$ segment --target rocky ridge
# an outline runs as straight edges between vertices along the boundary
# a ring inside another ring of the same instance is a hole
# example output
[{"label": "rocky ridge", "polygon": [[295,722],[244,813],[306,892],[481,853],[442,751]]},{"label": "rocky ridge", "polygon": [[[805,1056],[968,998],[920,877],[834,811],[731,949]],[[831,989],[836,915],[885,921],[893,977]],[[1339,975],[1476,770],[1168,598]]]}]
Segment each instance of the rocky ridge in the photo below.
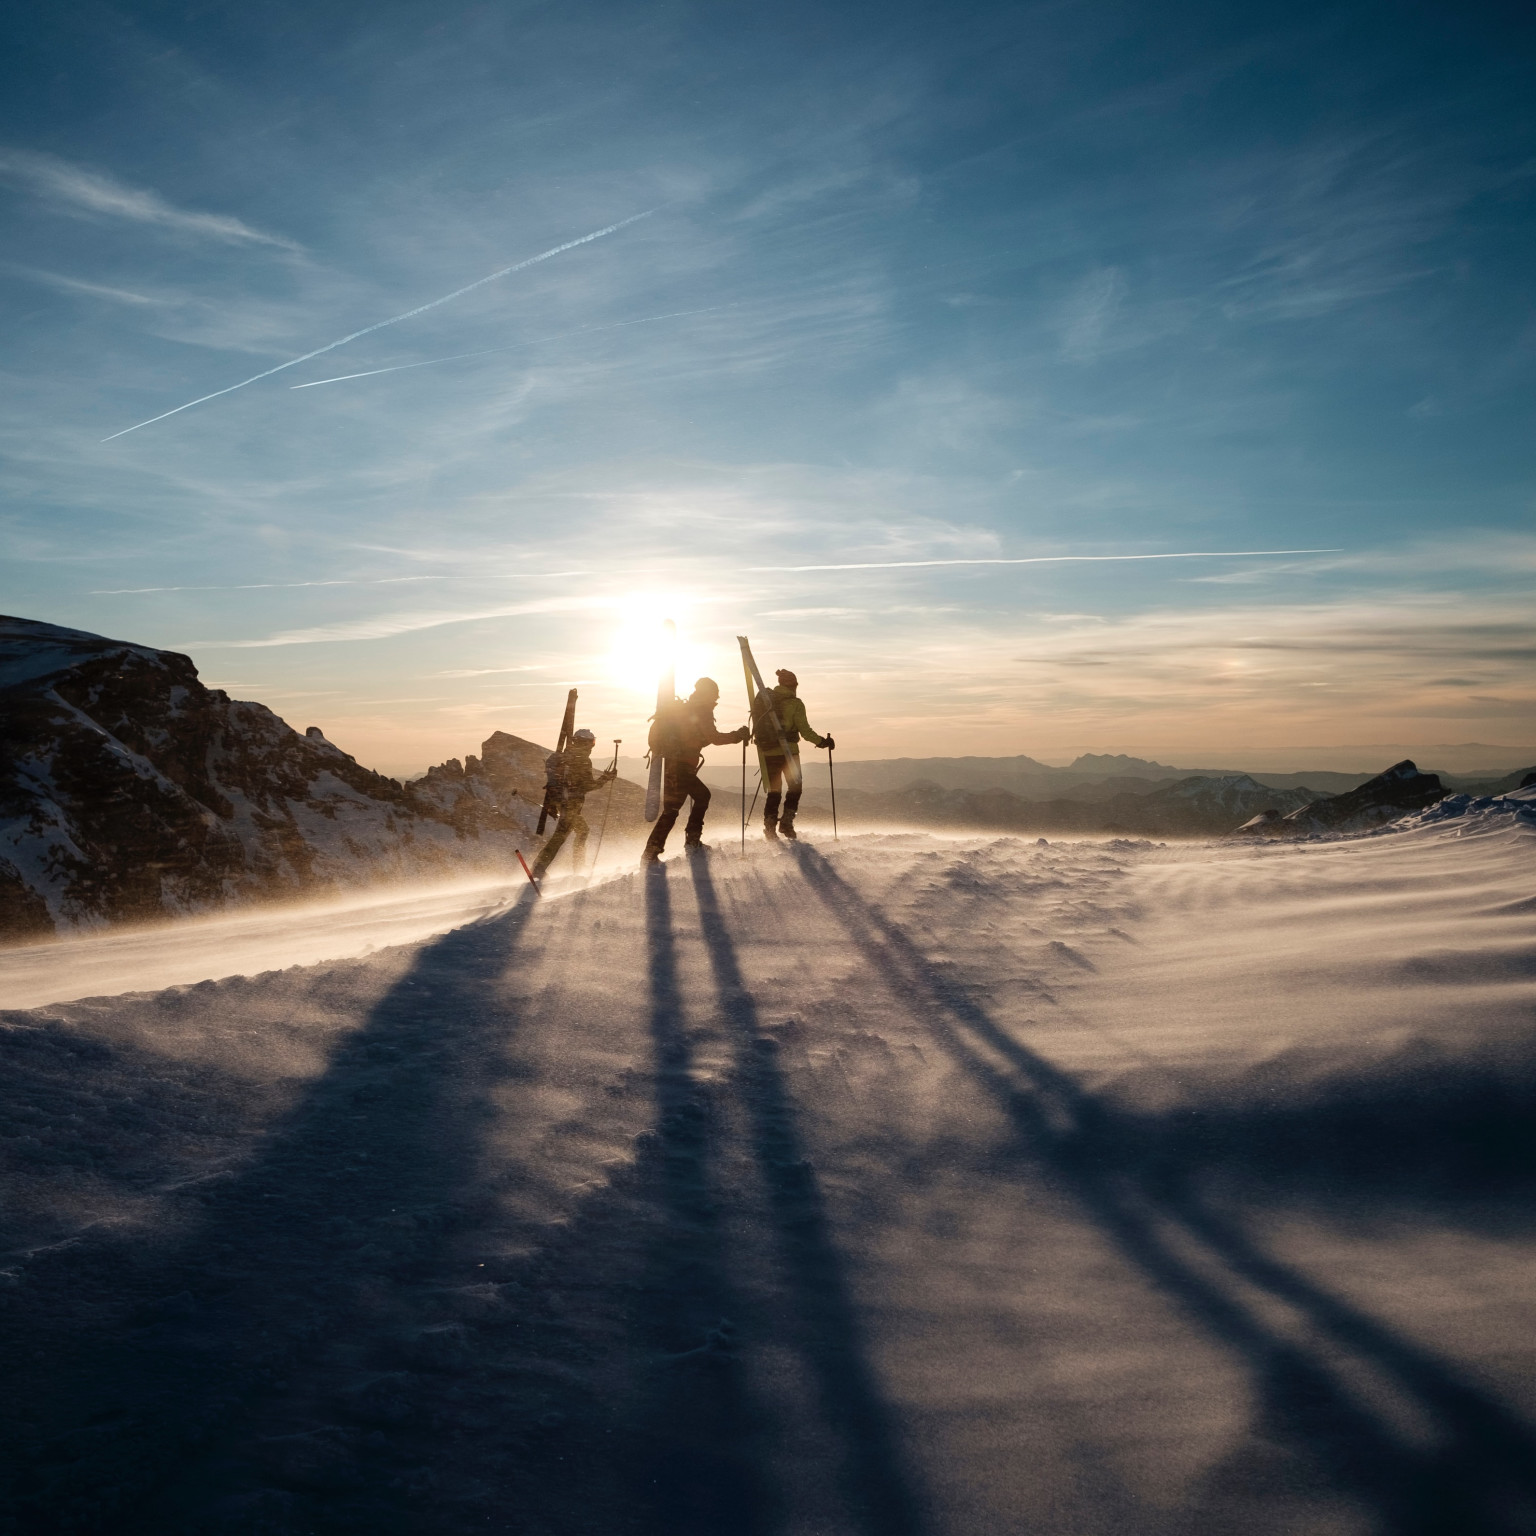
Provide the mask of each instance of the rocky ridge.
[{"label": "rocky ridge", "polygon": [[1233,836],[1283,838],[1365,832],[1428,808],[1446,796],[1447,790],[1437,775],[1420,771],[1412,760],[1404,759],[1352,791],[1318,800],[1282,815],[1271,809],[1260,813],[1236,829]]},{"label": "rocky ridge", "polygon": [[[485,741],[480,757],[449,761],[407,785],[361,766],[314,727],[300,734],[267,708],[203,686],[187,656],[28,620],[0,616],[0,941],[35,939],[71,931],[212,911],[255,899],[302,894],[390,879],[443,876],[477,867],[512,867],[515,847],[532,850],[547,749],[500,731]],[[639,788],[616,786],[612,826],[638,819]]]}]

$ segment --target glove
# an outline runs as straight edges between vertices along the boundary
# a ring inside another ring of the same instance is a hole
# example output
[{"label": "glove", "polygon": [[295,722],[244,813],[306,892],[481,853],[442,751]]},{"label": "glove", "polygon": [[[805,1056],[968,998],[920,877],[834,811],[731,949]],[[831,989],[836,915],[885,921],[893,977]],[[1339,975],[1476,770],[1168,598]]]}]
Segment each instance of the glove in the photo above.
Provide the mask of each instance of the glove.
[{"label": "glove", "polygon": [[616,769],[604,769],[599,776],[599,784],[605,784],[616,779],[618,775]]},{"label": "glove", "polygon": [[734,739],[739,742],[746,742],[750,740],[751,736],[751,730],[749,726],[741,726],[734,734]]},{"label": "glove", "polygon": [[835,743],[833,737],[829,735],[823,738],[820,745],[829,752],[835,749]]}]

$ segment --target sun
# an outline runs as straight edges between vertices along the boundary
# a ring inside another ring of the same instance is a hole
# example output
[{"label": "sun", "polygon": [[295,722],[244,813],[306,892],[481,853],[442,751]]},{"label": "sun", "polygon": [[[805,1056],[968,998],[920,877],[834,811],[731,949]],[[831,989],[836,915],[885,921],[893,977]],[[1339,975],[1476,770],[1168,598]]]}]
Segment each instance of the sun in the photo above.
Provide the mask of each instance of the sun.
[{"label": "sun", "polygon": [[[621,687],[654,700],[661,675],[669,665],[675,669],[675,681],[680,692],[687,693],[696,677],[707,671],[708,653],[690,637],[687,621],[690,603],[674,594],[636,594],[624,599],[619,608],[619,621],[607,656],[607,671],[612,682]],[[676,625],[675,635],[665,627],[669,619]]]}]

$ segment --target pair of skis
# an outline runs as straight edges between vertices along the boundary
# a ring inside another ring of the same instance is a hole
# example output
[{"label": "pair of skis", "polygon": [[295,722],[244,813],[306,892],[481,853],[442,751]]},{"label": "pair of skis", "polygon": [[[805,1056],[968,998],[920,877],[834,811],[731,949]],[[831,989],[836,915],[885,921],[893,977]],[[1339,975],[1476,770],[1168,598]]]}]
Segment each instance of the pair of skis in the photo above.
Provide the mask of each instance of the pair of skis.
[{"label": "pair of skis", "polygon": [[[676,625],[671,619],[664,621],[665,645],[667,660],[658,685],[655,719],[659,719],[664,708],[670,707],[676,700],[675,657]],[[660,753],[651,752],[644,812],[644,819],[647,823],[654,822],[660,813],[664,782],[664,758]]]},{"label": "pair of skis", "polygon": [[[741,652],[754,742],[758,750],[760,770],[764,784],[768,782],[767,757],[774,754],[784,760],[784,776],[787,788],[792,791],[801,789],[801,771],[797,754],[792,752],[772,701],[751,651],[747,636],[737,636]],[[777,751],[773,754],[765,750],[764,735],[769,736]]]},{"label": "pair of skis", "polygon": [[[556,754],[563,754],[570,745],[575,726],[575,715],[578,691],[575,687],[569,690],[557,741]],[[556,797],[554,791],[547,783],[536,828],[536,836],[544,835],[549,816],[556,813]],[[528,881],[541,896],[539,886],[521,850],[515,849],[516,856]]]},{"label": "pair of skis", "polygon": [[[575,715],[578,691],[575,687],[569,691],[557,742],[556,755],[563,754],[570,746],[575,727]],[[536,835],[544,835],[548,817],[555,812],[555,792],[551,787],[546,788],[536,829]]]}]

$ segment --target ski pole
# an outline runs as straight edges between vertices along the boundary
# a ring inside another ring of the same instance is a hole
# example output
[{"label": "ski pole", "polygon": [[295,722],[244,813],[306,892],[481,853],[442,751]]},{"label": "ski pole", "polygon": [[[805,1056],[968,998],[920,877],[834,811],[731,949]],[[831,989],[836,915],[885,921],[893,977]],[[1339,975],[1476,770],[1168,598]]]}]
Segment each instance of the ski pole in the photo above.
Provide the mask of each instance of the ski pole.
[{"label": "ski pole", "polygon": [[745,794],[747,743],[744,739],[742,745],[741,786],[740,802],[741,808],[741,849],[743,857],[745,853],[745,834],[747,818],[747,804]]},{"label": "ski pole", "polygon": [[838,840],[837,818],[835,792],[835,777],[833,767],[833,751],[829,748],[828,753],[829,781],[834,832],[834,840]]},{"label": "ski pole", "polygon": [[755,809],[758,795],[761,791],[763,782],[760,772],[758,781],[754,789],[754,794],[750,809],[748,812],[748,820]]},{"label": "ski pole", "polygon": [[537,895],[542,896],[538,883],[534,877],[520,849],[515,850],[517,859],[530,883],[534,888]]},{"label": "ski pole", "polygon": [[[608,792],[596,847],[592,861],[592,875],[596,872],[613,796],[614,779],[609,781]],[[614,739],[615,751],[611,767],[616,774],[618,751],[622,739]],[[590,881],[590,873],[587,880]]]}]

